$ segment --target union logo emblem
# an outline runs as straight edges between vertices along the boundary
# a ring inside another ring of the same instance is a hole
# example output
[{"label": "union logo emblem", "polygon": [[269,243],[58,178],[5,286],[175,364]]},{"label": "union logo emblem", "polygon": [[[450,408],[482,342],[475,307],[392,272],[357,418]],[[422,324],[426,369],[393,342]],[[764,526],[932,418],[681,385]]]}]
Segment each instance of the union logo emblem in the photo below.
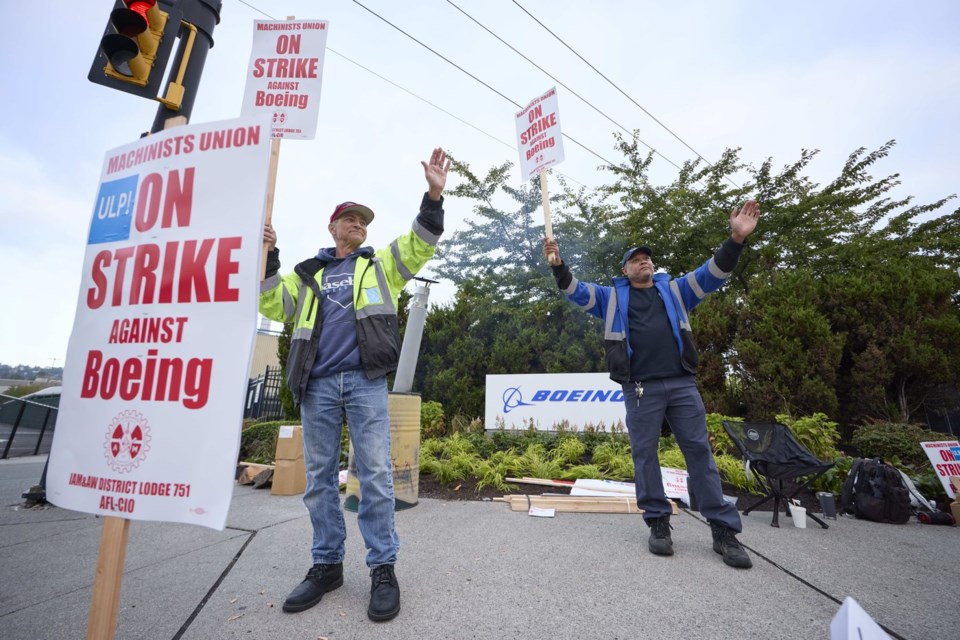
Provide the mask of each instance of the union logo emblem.
[{"label": "union logo emblem", "polygon": [[128,410],[120,413],[112,420],[107,429],[105,441],[105,456],[108,464],[114,471],[125,473],[137,468],[145,458],[150,449],[151,436],[149,423],[143,415],[136,411]]}]

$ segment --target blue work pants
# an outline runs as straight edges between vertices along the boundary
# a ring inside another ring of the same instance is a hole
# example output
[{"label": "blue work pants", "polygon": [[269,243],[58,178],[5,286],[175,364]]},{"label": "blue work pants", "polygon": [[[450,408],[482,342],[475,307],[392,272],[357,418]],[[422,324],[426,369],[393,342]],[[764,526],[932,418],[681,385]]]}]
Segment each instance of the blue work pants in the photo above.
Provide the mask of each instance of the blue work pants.
[{"label": "blue work pants", "polygon": [[635,470],[635,483],[638,507],[644,510],[645,520],[671,515],[671,508],[664,492],[658,456],[658,445],[662,422],[666,419],[687,462],[688,486],[696,497],[700,513],[710,521],[720,523],[739,533],[743,528],[737,508],[724,500],[719,473],[708,438],[704,406],[693,375],[646,381],[642,383],[643,393],[638,400],[635,382],[622,385],[626,410],[626,425],[629,433]]}]

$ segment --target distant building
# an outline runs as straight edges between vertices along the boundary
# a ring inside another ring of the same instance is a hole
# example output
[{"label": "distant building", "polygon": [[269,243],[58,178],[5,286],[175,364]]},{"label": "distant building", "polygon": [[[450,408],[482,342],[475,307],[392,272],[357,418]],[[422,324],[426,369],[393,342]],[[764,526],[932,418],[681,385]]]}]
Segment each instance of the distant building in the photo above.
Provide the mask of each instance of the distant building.
[{"label": "distant building", "polygon": [[280,364],[277,354],[278,343],[281,330],[274,328],[275,324],[268,319],[261,316],[261,322],[256,334],[255,343],[248,374],[248,378],[255,378],[263,374],[268,367],[272,370],[279,370]]}]

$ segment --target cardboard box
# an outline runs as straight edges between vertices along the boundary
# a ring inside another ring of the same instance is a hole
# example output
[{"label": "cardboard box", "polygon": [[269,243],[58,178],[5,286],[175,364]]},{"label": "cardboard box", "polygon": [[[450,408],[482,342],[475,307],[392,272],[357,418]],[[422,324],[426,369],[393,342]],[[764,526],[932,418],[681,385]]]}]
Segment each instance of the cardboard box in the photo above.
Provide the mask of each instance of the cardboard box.
[{"label": "cardboard box", "polygon": [[239,464],[242,467],[237,479],[237,483],[241,485],[248,485],[254,483],[254,478],[260,473],[265,470],[274,468],[274,465],[269,465],[245,462]]},{"label": "cardboard box", "polygon": [[960,526],[960,502],[954,502],[950,504],[951,512],[953,516],[954,520],[954,526]]},{"label": "cardboard box", "polygon": [[288,425],[279,428],[275,457],[275,461],[286,460],[303,460],[303,450],[302,427],[298,425],[294,426]]},{"label": "cardboard box", "polygon": [[306,485],[306,473],[304,461],[302,456],[296,460],[276,460],[272,480],[271,495],[296,495],[301,494],[305,491]]}]

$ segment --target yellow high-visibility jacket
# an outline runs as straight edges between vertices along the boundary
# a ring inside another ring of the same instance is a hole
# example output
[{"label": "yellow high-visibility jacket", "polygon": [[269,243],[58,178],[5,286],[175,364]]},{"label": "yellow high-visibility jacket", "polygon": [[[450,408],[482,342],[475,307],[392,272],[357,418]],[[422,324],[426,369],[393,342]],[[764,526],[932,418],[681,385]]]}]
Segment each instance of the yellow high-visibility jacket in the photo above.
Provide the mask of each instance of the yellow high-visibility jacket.
[{"label": "yellow high-visibility jacket", "polygon": [[[443,200],[433,201],[424,195],[419,214],[408,233],[395,239],[390,245],[375,251],[370,247],[364,247],[356,260],[353,283],[353,298],[361,365],[367,376],[372,379],[395,371],[399,360],[400,346],[396,301],[403,287],[435,253],[436,245],[443,230]],[[266,317],[283,323],[295,322],[286,366],[287,382],[298,404],[304,395],[317,352],[317,345],[322,338],[321,289],[323,269],[327,263],[316,257],[301,262],[288,275],[279,276],[279,252],[276,248],[268,254],[266,278],[261,284],[259,310]]]}]

